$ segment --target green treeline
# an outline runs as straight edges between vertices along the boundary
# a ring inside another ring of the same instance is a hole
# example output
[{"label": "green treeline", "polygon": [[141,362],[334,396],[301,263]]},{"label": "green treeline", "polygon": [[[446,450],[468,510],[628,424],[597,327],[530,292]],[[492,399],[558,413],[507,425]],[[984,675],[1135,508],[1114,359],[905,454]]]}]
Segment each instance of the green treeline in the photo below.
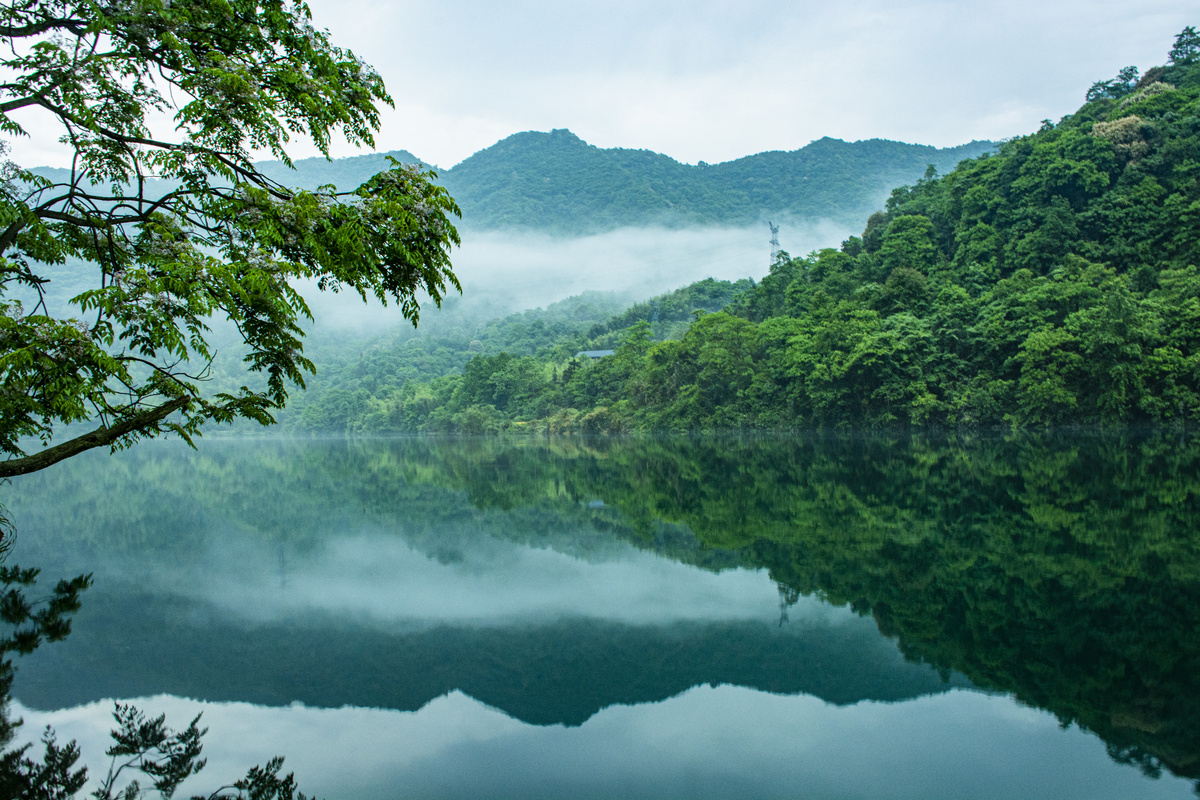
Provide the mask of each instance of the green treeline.
[{"label": "green treeline", "polygon": [[779,254],[768,276],[717,313],[702,315],[680,338],[662,342],[647,322],[629,328],[617,353],[594,363],[497,355],[469,361],[462,375],[401,387],[378,429],[409,432],[518,430],[603,432],[637,430],[777,429],[915,425],[945,426],[1152,423],[1196,420],[1200,413],[1200,67],[1183,57],[1138,79],[1135,68],[1094,87],[1080,111],[937,178],[931,169],[917,184],[894,191],[884,211],[872,215],[862,236],[802,258]]}]

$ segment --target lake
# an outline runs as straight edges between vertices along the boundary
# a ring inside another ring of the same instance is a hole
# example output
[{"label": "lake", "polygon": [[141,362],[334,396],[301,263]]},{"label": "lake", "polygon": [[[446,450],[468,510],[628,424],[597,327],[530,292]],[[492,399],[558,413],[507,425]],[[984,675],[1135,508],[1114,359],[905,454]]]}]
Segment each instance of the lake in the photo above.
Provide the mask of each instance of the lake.
[{"label": "lake", "polygon": [[13,704],[34,739],[46,725],[79,742],[94,775],[103,771],[114,700],[129,701],[181,728],[202,711],[208,767],[182,792],[210,790],[280,753],[304,792],[335,800],[407,797],[1191,798],[1200,776],[1200,437],[1175,431],[1062,435],[684,437],[620,439],[203,439],[197,451],[169,442],[146,443],[115,456],[96,452],[13,482],[5,496],[20,537],[10,563],[41,567],[44,582],[89,571],[95,575],[69,637],[19,661]]}]

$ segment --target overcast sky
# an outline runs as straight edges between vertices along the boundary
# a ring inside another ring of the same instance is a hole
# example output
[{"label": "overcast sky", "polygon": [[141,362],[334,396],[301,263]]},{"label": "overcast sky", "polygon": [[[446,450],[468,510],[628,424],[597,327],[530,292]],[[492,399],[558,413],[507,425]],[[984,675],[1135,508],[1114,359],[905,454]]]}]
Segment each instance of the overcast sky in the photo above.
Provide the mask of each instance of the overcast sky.
[{"label": "overcast sky", "polygon": [[[1194,0],[977,0],[970,2],[779,0],[607,0],[596,2],[549,0],[310,0],[316,24],[381,71],[397,107],[385,113],[378,149],[404,149],[445,168],[517,131],[568,128],[595,146],[649,148],[688,163],[723,161],[766,150],[793,150],[825,135],[850,140],[878,137],[943,146],[1029,133],[1045,118],[1057,119],[1077,108],[1092,81],[1111,77],[1129,63],[1144,69],[1163,62],[1176,34],[1187,25],[1200,25],[1200,5]],[[45,136],[19,143],[17,161],[26,165],[61,162]],[[343,145],[334,155],[354,152]]]},{"label": "overcast sky", "polygon": [[1013,0],[976,2],[716,0],[511,0],[502,4],[487,0],[315,0],[314,20],[380,70],[396,102],[396,112],[387,114],[379,147],[403,148],[446,168],[515,131],[568,128],[596,146],[648,148],[690,163],[702,160],[714,163],[770,149],[793,150],[825,135],[852,140],[878,137],[943,146],[1030,133],[1044,117],[1056,119],[1077,109],[1090,85],[1132,63],[1144,69],[1164,62],[1175,35],[1187,25],[1200,25],[1200,5],[1194,0]]}]

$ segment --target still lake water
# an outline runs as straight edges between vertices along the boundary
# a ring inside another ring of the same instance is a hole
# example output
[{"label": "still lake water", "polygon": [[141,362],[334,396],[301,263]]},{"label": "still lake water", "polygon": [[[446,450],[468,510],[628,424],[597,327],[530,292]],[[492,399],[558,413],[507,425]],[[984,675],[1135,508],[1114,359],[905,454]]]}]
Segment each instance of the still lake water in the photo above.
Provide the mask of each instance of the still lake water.
[{"label": "still lake water", "polygon": [[202,710],[209,766],[190,790],[210,789],[281,753],[305,792],[335,800],[413,797],[1185,798],[1200,778],[1200,437],[1162,434],[957,438],[680,438],[633,440],[201,440],[199,451],[154,442],[114,456],[99,452],[13,482],[5,494],[20,534],[11,563],[42,567],[44,581],[90,571],[96,576],[69,638],[20,661],[14,696],[30,737],[47,725],[80,743],[94,774],[102,771],[113,700],[131,701],[180,728]]}]

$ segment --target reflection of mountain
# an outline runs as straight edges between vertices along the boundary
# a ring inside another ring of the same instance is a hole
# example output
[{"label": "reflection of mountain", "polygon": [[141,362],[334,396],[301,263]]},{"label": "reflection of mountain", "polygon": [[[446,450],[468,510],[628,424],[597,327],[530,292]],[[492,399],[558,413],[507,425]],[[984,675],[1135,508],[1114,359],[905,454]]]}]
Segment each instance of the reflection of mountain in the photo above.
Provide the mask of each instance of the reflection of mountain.
[{"label": "reflection of mountain", "polygon": [[[86,553],[87,569],[109,554],[136,557],[150,548],[173,560],[204,552],[212,527],[227,524],[245,538],[314,548],[356,526],[371,525],[440,560],[468,552],[485,532],[495,541],[601,560],[622,540],[672,559],[713,569],[737,566],[766,569],[788,591],[827,598],[874,619],[911,660],[962,673],[979,687],[1005,692],[1098,734],[1117,760],[1200,779],[1200,475],[1200,436],[1176,431],[1005,438],[845,437],[445,440],[212,443],[186,463],[165,449],[105,461],[105,470],[89,470],[85,461],[14,483],[24,551],[56,576],[54,551]],[[644,697],[662,697],[700,681],[727,681],[768,688],[776,684],[743,661],[739,672],[680,666]],[[535,641],[512,642],[526,657],[513,675],[548,694],[547,679],[535,680],[539,663],[586,685],[594,676],[548,660]],[[779,691],[808,691],[834,699],[815,679],[816,650],[787,652],[794,675]],[[631,664],[647,644],[614,628],[583,653],[628,653]],[[382,663],[372,675],[430,669],[423,661],[408,661],[394,669]],[[509,652],[498,645],[478,657],[498,670]],[[426,688],[427,695],[464,682],[457,676]],[[662,677],[652,670],[628,685],[647,686]],[[285,648],[278,661],[308,659]],[[697,644],[691,652],[703,663],[707,650]],[[82,619],[73,637],[91,634]],[[476,695],[505,708],[505,699]],[[100,598],[85,598],[85,614]]]},{"label": "reflection of mountain", "polygon": [[868,620],[852,619],[840,624],[678,623],[666,626],[633,626],[608,621],[573,619],[527,627],[438,627],[400,634],[361,624],[310,622],[248,628],[160,596],[90,597],[69,640],[41,650],[21,665],[15,694],[26,706],[57,709],[97,700],[163,693],[212,701],[241,701],[280,706],[296,701],[315,707],[354,706],[414,710],[455,689],[528,723],[579,725],[605,706],[661,701],[700,684],[732,684],[780,694],[811,694],[838,705],[870,700],[897,701],[969,684],[956,677],[945,683],[931,668],[908,663]]}]

